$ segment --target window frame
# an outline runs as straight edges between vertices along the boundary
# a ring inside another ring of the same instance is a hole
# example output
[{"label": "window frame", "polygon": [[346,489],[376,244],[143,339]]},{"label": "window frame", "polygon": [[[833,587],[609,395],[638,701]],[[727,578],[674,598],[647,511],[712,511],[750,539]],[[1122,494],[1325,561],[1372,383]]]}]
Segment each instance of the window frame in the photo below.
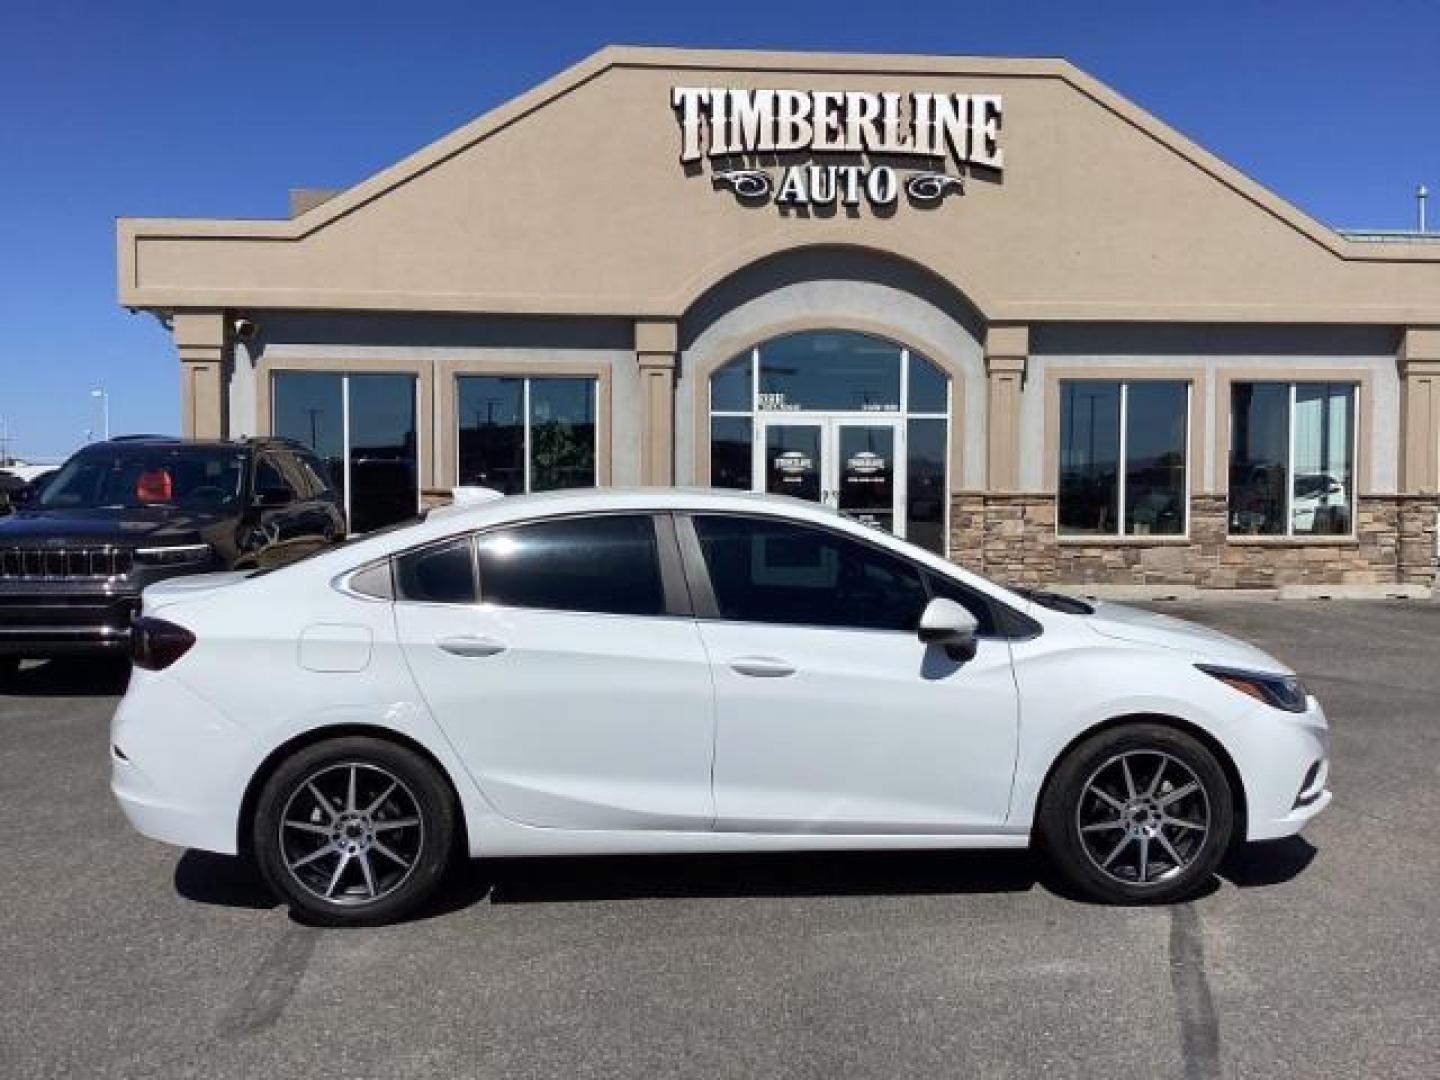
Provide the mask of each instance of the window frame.
[{"label": "window frame", "polygon": [[[1055,536],[1061,543],[1112,542],[1147,543],[1182,543],[1190,540],[1194,438],[1196,378],[1187,373],[1157,372],[1153,375],[1061,374],[1056,376],[1053,476],[1055,500]],[[1128,461],[1128,409],[1129,387],[1135,383],[1178,383],[1184,386],[1186,394],[1184,410],[1185,426],[1181,442],[1184,453],[1181,485],[1183,516],[1183,529],[1176,533],[1139,533],[1126,530],[1126,505]],[[1061,523],[1061,473],[1064,451],[1064,428],[1062,415],[1065,387],[1069,383],[1114,384],[1121,390],[1117,423],[1117,448],[1116,529],[1105,532],[1066,532]]]},{"label": "window frame", "polygon": [[[462,429],[459,413],[462,383],[467,379],[509,379],[521,382],[521,415],[523,491],[518,494],[533,494],[531,382],[563,380],[589,382],[590,388],[593,440],[592,451],[592,487],[602,487],[602,433],[601,429],[602,377],[599,373],[549,373],[536,375],[526,372],[458,370],[453,375],[454,429],[455,440],[453,460],[457,484],[462,476]],[[584,490],[559,488],[546,490]]]},{"label": "window frame", "polygon": [[[907,631],[870,627],[730,619],[721,612],[710,573],[693,519],[697,517],[713,517],[782,524],[804,528],[840,538],[904,563],[920,580],[928,601],[936,597],[931,578],[944,576],[942,572],[874,540],[818,523],[781,516],[716,508],[677,511],[673,514],[677,540],[696,621],[785,628],[909,636],[918,640],[918,628]],[[1035,622],[1000,601],[956,578],[949,578],[961,591],[987,606],[994,632],[976,635],[983,640],[1006,640],[1036,636]],[[1026,632],[1016,635],[1007,632],[1008,627],[1023,627]]]},{"label": "window frame", "polygon": [[[1347,542],[1356,538],[1361,450],[1362,395],[1365,389],[1364,380],[1348,375],[1337,377],[1268,378],[1261,376],[1247,377],[1243,375],[1227,379],[1225,467],[1225,518],[1227,542]],[[1339,385],[1351,388],[1349,424],[1350,437],[1348,464],[1350,483],[1347,495],[1348,529],[1340,533],[1301,533],[1294,530],[1294,498],[1297,390],[1300,386]],[[1256,534],[1231,531],[1231,500],[1233,493],[1230,477],[1232,468],[1235,424],[1234,393],[1236,385],[1279,384],[1287,389],[1284,532]]]}]

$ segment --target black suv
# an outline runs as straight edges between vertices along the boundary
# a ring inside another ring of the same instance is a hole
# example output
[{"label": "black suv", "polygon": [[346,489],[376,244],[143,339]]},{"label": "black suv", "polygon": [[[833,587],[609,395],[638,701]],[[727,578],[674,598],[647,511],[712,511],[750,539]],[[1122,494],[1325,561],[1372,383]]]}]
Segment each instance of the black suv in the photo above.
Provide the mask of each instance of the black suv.
[{"label": "black suv", "polygon": [[287,439],[260,438],[225,443],[139,435],[87,446],[70,458],[32,502],[0,520],[0,677],[13,673],[21,657],[42,658],[78,651],[124,649],[142,588],[165,577],[231,569],[264,568],[286,563],[343,538],[346,529],[342,502],[324,464],[308,448]]}]

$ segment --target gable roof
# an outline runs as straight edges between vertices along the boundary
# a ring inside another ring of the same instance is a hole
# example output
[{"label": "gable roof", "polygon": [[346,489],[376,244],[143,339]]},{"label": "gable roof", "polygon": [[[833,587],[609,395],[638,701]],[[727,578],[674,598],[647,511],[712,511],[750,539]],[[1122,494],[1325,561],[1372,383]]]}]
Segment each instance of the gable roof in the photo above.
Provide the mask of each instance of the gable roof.
[{"label": "gable roof", "polygon": [[[276,249],[310,245],[447,168],[541,122],[542,117],[586,95],[598,83],[623,72],[648,72],[691,81],[707,76],[785,81],[841,76],[862,80],[956,80],[1061,86],[1102,115],[1115,131],[1126,130],[1163,157],[1171,158],[1283,230],[1292,243],[1326,255],[1325,264],[1386,267],[1385,285],[1350,296],[1342,289],[1325,309],[1342,318],[1363,321],[1440,321],[1440,246],[1418,239],[1376,244],[1350,239],[1314,219],[1065,60],[608,47],[295,218],[271,220],[120,218],[117,225],[119,300],[128,307],[155,308],[202,306],[377,308],[462,311],[519,310],[543,312],[551,301],[540,293],[504,295],[490,288],[484,276],[407,295],[329,279],[329,288],[306,281],[303,271],[281,288],[256,275]],[[672,296],[589,296],[559,290],[552,299],[556,310],[601,314],[671,315],[711,278],[749,260],[802,243],[855,243],[887,250],[879,230],[827,228],[767,243],[763,228],[748,240],[738,236],[731,251],[703,251],[706,268],[685,276],[689,290]],[[1002,293],[972,282],[961,282],[990,316],[1003,318],[1122,317],[1128,302],[1122,291],[1107,308],[1065,313],[1061,304],[1013,305]],[[1176,318],[1137,296],[1138,317]],[[527,168],[533,148],[508,146],[503,151]],[[1256,318],[1296,318],[1299,312],[1251,313]],[[1424,277],[1395,277],[1396,268],[1412,268]],[[1186,309],[1185,297],[1177,296],[1171,312]],[[634,131],[608,132],[614,138],[635,138]],[[584,237],[572,236],[582,259]],[[673,154],[664,164],[678,173]],[[1286,300],[1278,304],[1288,312],[1296,306]]]}]

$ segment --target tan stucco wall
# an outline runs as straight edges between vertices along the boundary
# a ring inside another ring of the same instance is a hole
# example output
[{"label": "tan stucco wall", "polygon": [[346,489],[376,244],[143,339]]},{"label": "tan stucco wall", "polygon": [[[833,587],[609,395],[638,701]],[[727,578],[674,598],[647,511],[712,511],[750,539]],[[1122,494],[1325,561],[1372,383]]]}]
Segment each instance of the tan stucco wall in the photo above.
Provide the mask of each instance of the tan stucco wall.
[{"label": "tan stucco wall", "polygon": [[[122,219],[119,226],[120,300],[127,305],[592,313],[676,319],[713,282],[769,253],[814,244],[849,244],[894,253],[947,277],[991,320],[1193,320],[1440,323],[1440,245],[1351,243],[1318,224],[1063,61],[704,52],[616,49],[606,51],[293,221],[246,222]],[[971,176],[967,192],[926,211],[902,203],[893,214],[786,215],[773,205],[749,207],[682,167],[669,90],[677,83],[893,91],[997,92],[1005,98],[1003,175]]]}]

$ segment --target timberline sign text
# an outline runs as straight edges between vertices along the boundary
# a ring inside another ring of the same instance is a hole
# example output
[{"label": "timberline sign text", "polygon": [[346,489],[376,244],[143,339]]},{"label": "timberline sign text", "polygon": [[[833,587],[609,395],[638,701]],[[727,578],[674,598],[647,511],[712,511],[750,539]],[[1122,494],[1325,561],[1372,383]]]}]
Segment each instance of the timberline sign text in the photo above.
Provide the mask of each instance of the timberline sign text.
[{"label": "timberline sign text", "polygon": [[[759,155],[865,155],[921,159],[925,167],[904,177],[904,192],[918,205],[938,205],[948,194],[964,192],[960,173],[973,166],[998,171],[1004,168],[1004,153],[998,142],[1004,113],[1001,95],[725,88],[673,87],[671,101],[681,127],[681,162],[689,166],[709,158],[716,183],[728,185],[740,200],[794,206],[831,205],[857,206],[862,197],[878,208],[898,201],[902,177],[890,164],[788,164],[776,175],[757,164]],[[736,159],[755,163],[731,166]]]}]

